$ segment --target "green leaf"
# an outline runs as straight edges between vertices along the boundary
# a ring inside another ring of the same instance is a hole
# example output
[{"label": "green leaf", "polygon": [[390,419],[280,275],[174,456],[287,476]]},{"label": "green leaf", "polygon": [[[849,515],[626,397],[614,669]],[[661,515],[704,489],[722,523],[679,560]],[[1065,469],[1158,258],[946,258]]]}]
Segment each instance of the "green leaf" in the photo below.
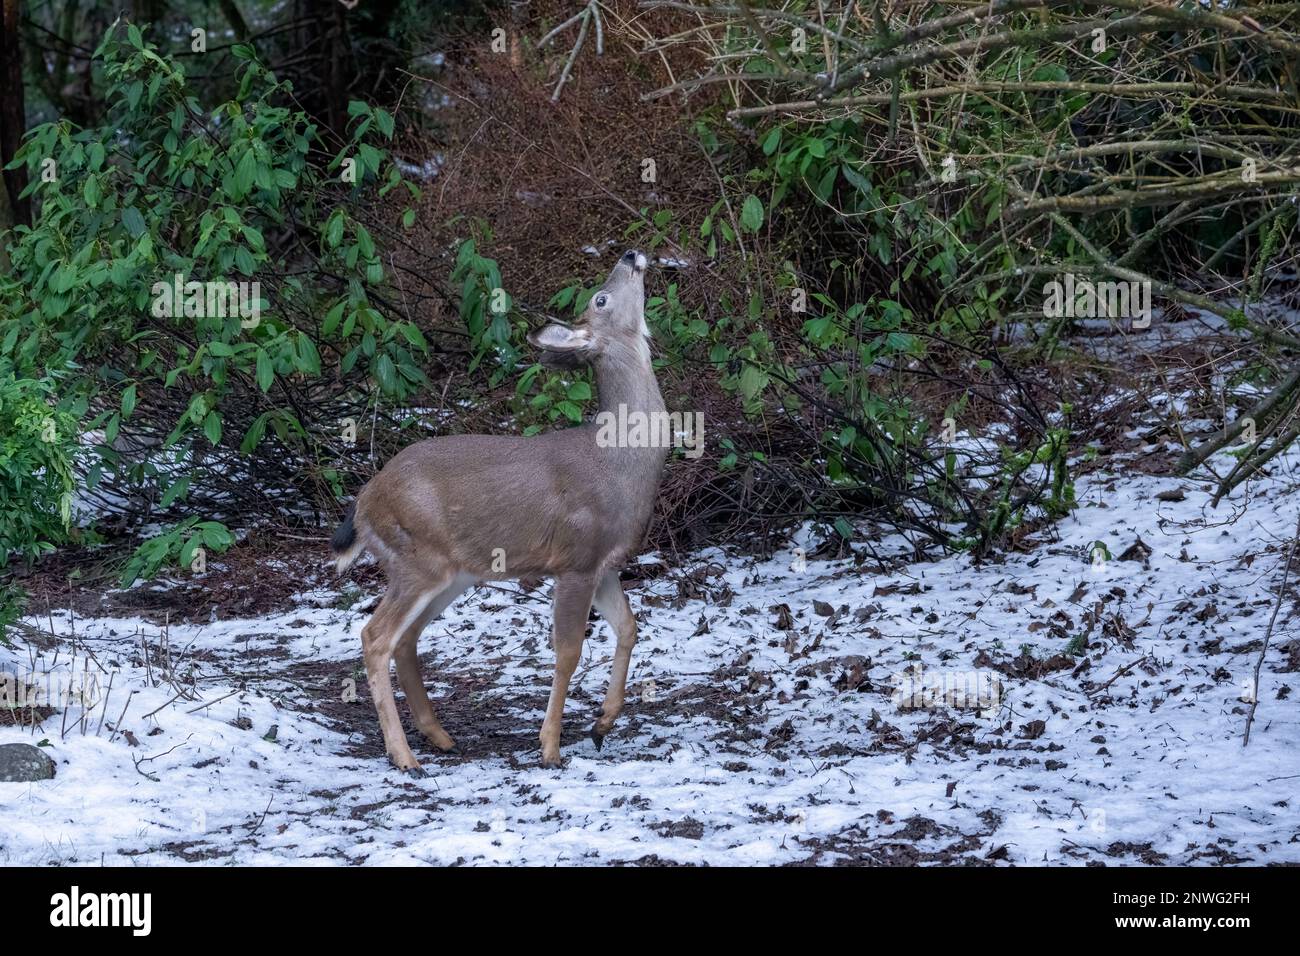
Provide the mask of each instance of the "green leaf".
[{"label": "green leaf", "polygon": [[197,529],[205,545],[216,550],[223,550],[233,544],[234,538],[230,531],[220,522],[212,521],[199,522]]},{"label": "green leaf", "polygon": [[335,210],[326,224],[325,239],[327,247],[334,248],[338,246],[342,239],[344,231],[344,217],[341,210]]},{"label": "green leaf", "polygon": [[189,474],[180,478],[169,486],[160,500],[160,507],[165,509],[178,499],[186,497],[192,478]]},{"label": "green leaf", "polygon": [[826,201],[832,193],[838,170],[834,166],[827,168],[814,190],[817,197],[823,201]]},{"label": "green leaf", "polygon": [[266,423],[271,413],[264,413],[254,420],[241,442],[240,449],[241,453],[248,454],[255,450],[265,432]]},{"label": "green leaf", "polygon": [[322,338],[327,338],[332,335],[337,328],[342,317],[347,300],[340,300],[328,311],[323,322],[321,332]]},{"label": "green leaf", "polygon": [[392,360],[387,353],[383,353],[374,365],[375,376],[382,390],[386,393],[394,393],[398,386],[396,369]]},{"label": "green leaf", "polygon": [[143,216],[135,206],[127,206],[122,212],[122,221],[124,226],[132,237],[137,238],[143,234],[147,229]]},{"label": "green leaf", "polygon": [[363,226],[358,226],[356,231],[359,253],[362,258],[368,260],[373,258],[375,249],[372,237],[367,229]]},{"label": "green leaf", "polygon": [[401,324],[400,328],[403,335],[410,344],[421,351],[427,351],[428,345],[425,337],[419,328],[412,323],[408,322]]},{"label": "green leaf", "polygon": [[764,217],[764,210],[762,202],[755,196],[751,194],[745,199],[741,213],[741,226],[750,232],[756,232],[761,228]]},{"label": "green leaf", "polygon": [[768,375],[756,366],[752,364],[747,364],[741,373],[739,385],[743,397],[748,401],[753,399],[768,385]]},{"label": "green leaf", "polygon": [[591,389],[588,383],[584,381],[579,381],[571,384],[567,390],[567,397],[576,402],[590,399],[592,395]]},{"label": "green leaf", "polygon": [[136,386],[133,382],[123,392],[121,403],[121,414],[124,419],[130,417],[136,404]]},{"label": "green leaf", "polygon": [[200,537],[197,533],[187,539],[181,548],[178,557],[178,564],[182,567],[187,567],[191,565],[195,554],[201,543]]},{"label": "green leaf", "polygon": [[273,365],[269,356],[260,346],[256,352],[256,379],[259,387],[264,393],[268,391],[274,379],[274,372]]},{"label": "green leaf", "polygon": [[257,168],[256,160],[253,149],[249,147],[242,155],[236,167],[234,179],[235,192],[234,199],[241,199],[249,193],[253,183]]},{"label": "green leaf", "polygon": [[312,375],[318,375],[321,370],[321,362],[319,354],[312,340],[305,333],[298,333],[297,350],[299,358],[299,366],[302,371]]},{"label": "green leaf", "polygon": [[222,422],[220,414],[215,410],[208,413],[203,422],[203,432],[212,445],[216,446],[220,441],[222,434]]},{"label": "green leaf", "polygon": [[846,180],[856,189],[864,195],[870,195],[872,187],[869,180],[863,175],[852,168],[849,164],[846,163],[841,166],[841,171]]}]

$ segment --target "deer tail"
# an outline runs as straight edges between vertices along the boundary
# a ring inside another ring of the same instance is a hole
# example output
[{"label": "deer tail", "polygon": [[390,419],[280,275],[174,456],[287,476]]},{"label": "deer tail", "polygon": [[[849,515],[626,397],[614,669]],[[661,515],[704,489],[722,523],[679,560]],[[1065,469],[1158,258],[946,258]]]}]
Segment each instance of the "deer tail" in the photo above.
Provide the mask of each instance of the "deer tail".
[{"label": "deer tail", "polygon": [[339,576],[345,573],[365,549],[363,542],[358,539],[354,522],[356,507],[354,502],[348,508],[342,522],[336,530],[331,541],[331,547],[336,557],[336,572]]}]

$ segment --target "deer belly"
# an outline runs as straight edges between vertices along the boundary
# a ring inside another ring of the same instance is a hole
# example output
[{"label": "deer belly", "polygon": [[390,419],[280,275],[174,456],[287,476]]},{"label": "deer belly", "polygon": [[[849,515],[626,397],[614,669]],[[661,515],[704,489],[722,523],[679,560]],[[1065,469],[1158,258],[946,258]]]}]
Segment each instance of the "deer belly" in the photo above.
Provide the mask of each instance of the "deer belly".
[{"label": "deer belly", "polygon": [[472,515],[463,513],[457,529],[456,562],[470,572],[486,579],[511,579],[597,570],[608,548],[602,548],[600,529],[594,515],[585,509],[549,514],[539,511],[528,511],[502,508],[487,514]]}]

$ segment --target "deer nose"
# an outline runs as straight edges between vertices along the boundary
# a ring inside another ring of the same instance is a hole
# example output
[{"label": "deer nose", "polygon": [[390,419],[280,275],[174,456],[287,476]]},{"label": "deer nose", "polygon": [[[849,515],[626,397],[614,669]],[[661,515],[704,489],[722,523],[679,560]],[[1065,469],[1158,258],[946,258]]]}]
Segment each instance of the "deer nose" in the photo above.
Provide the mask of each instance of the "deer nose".
[{"label": "deer nose", "polygon": [[628,249],[622,257],[622,261],[632,267],[635,272],[639,273],[645,270],[647,262],[645,256],[636,250]]}]

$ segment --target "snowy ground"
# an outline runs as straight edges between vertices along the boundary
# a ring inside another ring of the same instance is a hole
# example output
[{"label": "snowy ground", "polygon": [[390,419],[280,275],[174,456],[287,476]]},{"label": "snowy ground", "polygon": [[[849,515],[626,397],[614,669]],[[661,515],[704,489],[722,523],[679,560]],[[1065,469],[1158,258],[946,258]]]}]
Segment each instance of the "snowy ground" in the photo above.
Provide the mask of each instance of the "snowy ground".
[{"label": "snowy ground", "polygon": [[[962,555],[877,577],[845,561],[750,560],[707,553],[629,589],[641,626],[624,717],[599,753],[585,735],[603,693],[612,641],[607,625],[595,623],[568,708],[562,771],[540,769],[536,737],[549,684],[546,591],[475,590],[424,634],[424,668],[439,716],[465,753],[439,757],[407,727],[430,777],[410,780],[388,766],[360,666],[359,634],[372,593],[348,608],[334,589],[305,592],[300,607],[275,617],[163,628],[139,619],[52,619],[59,641],[0,650],[0,669],[50,687],[88,671],[99,697],[92,706],[59,709],[35,729],[0,724],[0,742],[45,740],[59,770],[53,782],[0,785],[0,864],[304,863],[761,863],[1222,864],[1300,862],[1300,712],[1294,693],[1300,659],[1290,587],[1262,670],[1259,711],[1248,750],[1241,747],[1251,675],[1299,508],[1292,455],[1252,488],[1248,508],[1210,510],[1204,482],[1095,474],[1078,485],[1079,509],[1002,562],[976,567]],[[896,693],[901,673],[916,681],[926,688],[943,679],[1001,696],[984,710]],[[1089,553],[1100,538],[1113,558],[1095,566]]]}]

